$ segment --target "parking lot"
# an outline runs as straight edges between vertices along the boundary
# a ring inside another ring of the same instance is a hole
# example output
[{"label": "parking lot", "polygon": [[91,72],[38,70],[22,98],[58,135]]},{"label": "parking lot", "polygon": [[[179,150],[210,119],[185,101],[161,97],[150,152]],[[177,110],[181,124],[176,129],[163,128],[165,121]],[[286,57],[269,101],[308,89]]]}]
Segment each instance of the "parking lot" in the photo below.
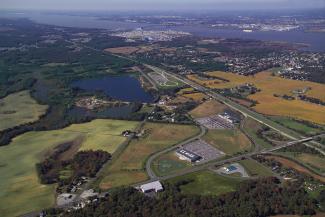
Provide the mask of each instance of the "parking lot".
[{"label": "parking lot", "polygon": [[214,115],[212,116],[201,118],[196,119],[196,120],[199,124],[204,126],[209,129],[231,129],[235,126],[233,124],[222,118],[217,115]]},{"label": "parking lot", "polygon": [[203,158],[202,159],[199,163],[200,163],[216,159],[221,157],[225,155],[226,154],[221,151],[220,151],[214,147],[202,140],[198,140],[191,142],[184,145],[183,146],[184,149],[194,153],[197,155],[198,155]]}]

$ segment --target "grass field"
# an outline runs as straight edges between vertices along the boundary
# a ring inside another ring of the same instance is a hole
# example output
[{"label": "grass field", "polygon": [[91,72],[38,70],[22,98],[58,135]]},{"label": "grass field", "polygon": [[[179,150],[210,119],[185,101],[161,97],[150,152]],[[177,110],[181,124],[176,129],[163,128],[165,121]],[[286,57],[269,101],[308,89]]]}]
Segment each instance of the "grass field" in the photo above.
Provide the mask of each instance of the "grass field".
[{"label": "grass field", "polygon": [[239,163],[243,166],[250,176],[254,176],[265,177],[273,176],[274,175],[270,169],[266,167],[254,160],[250,159],[246,159],[238,162]]},{"label": "grass field", "polygon": [[275,116],[270,118],[280,123],[286,127],[298,131],[296,132],[301,132],[308,135],[313,135],[321,132],[324,131],[324,128],[315,128],[302,123],[291,118]]},{"label": "grass field", "polygon": [[152,154],[158,151],[171,146],[180,142],[199,133],[199,129],[195,126],[187,125],[165,124],[157,123],[146,123],[144,126],[145,136],[137,140],[133,140],[116,160],[109,165],[104,174],[104,177],[100,184],[100,188],[107,189],[123,185],[127,185],[146,180],[147,176],[144,170],[146,159]]},{"label": "grass field", "polygon": [[252,146],[252,145],[250,141],[243,133],[238,130],[209,130],[207,134],[203,137],[203,140],[214,146],[228,155],[233,155],[240,152],[243,153],[243,152],[251,150]]},{"label": "grass field", "polygon": [[243,129],[248,136],[257,144],[264,148],[268,148],[272,147],[272,145],[261,138],[258,137],[257,132],[258,130],[262,128],[262,125],[254,120],[250,118],[246,118],[244,121]]},{"label": "grass field", "polygon": [[11,94],[4,98],[0,100],[0,131],[3,130],[20,125],[37,121],[39,117],[45,114],[48,106],[38,104],[30,95],[29,91],[16,92],[18,93]]},{"label": "grass field", "polygon": [[111,120],[97,120],[83,124],[77,124],[60,130],[37,132],[29,132],[17,137],[7,146],[0,147],[0,202],[0,212],[3,217],[16,216],[24,213],[49,207],[54,204],[54,185],[40,185],[35,167],[35,164],[44,158],[44,154],[48,153],[55,147],[60,144],[78,139],[82,139],[82,143],[80,149],[92,149],[96,150],[101,149],[113,153],[121,142],[125,141],[125,138],[121,136],[121,132],[126,129],[134,129],[138,124],[138,122]]},{"label": "grass field", "polygon": [[272,76],[272,72],[263,72],[259,73],[254,76],[244,76],[231,73],[221,72],[210,72],[209,75],[212,76],[221,77],[230,81],[230,82],[219,81],[218,79],[205,81],[198,78],[194,75],[189,75],[188,78],[204,86],[217,89],[230,88],[247,83],[253,84],[262,91],[247,97],[250,99],[259,102],[254,108],[257,112],[265,114],[272,115],[286,116],[309,121],[321,124],[325,124],[325,108],[322,106],[298,100],[286,100],[281,97],[275,97],[274,93],[281,96],[285,94],[292,95],[293,90],[303,89],[307,87],[312,89],[306,93],[306,95],[312,97],[325,101],[325,85],[313,82],[292,80],[286,79],[276,76]]},{"label": "grass field", "polygon": [[235,191],[240,181],[238,178],[234,178],[221,176],[213,172],[209,171],[201,171],[181,176],[167,180],[166,182],[173,184],[183,180],[194,180],[187,184],[180,187],[182,193],[186,194],[203,195],[218,195],[230,192]]},{"label": "grass field", "polygon": [[201,104],[190,112],[190,115],[194,118],[201,118],[217,114],[223,112],[226,107],[225,105],[218,102],[214,100],[210,100]]},{"label": "grass field", "polygon": [[170,174],[175,173],[175,172],[191,166],[191,165],[189,162],[181,160],[176,156],[175,151],[173,151],[162,155],[158,158],[153,161],[152,168],[157,176],[162,176]]}]

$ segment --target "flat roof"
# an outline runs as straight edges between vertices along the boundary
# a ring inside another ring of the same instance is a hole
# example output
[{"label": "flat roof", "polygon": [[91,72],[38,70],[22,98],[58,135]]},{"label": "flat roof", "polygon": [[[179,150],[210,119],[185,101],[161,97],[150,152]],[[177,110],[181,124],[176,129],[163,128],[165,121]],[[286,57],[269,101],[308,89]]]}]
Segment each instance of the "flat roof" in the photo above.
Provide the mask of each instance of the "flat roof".
[{"label": "flat roof", "polygon": [[163,188],[162,184],[158,181],[153,181],[155,182],[151,182],[146,184],[141,185],[140,187],[143,192],[153,190],[158,191],[163,190]]},{"label": "flat roof", "polygon": [[237,167],[233,166],[235,165],[231,165],[226,168],[230,171],[238,170],[237,169]]},{"label": "flat roof", "polygon": [[178,151],[177,149],[177,153],[178,153],[194,161],[201,159],[202,157],[192,152],[185,149],[179,149]]}]

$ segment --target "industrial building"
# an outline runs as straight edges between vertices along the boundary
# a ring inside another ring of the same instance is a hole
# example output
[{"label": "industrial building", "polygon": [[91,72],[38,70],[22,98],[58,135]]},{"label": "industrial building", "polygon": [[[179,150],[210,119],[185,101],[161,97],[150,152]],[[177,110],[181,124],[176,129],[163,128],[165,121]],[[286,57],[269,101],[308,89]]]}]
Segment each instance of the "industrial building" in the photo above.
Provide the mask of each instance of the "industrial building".
[{"label": "industrial building", "polygon": [[180,159],[185,160],[186,160],[193,163],[193,162],[197,162],[201,160],[202,158],[202,157],[190,151],[184,149],[180,149],[176,151],[176,154]]},{"label": "industrial building", "polygon": [[156,192],[158,192],[163,191],[163,187],[161,183],[159,181],[155,181],[153,182],[141,185],[140,188],[143,193]]}]

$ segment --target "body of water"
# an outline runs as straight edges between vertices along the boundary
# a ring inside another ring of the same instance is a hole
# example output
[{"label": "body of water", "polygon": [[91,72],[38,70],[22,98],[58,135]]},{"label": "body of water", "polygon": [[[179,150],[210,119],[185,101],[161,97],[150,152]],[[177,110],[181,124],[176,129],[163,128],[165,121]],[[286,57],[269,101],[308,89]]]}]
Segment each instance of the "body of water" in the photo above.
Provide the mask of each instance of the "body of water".
[{"label": "body of water", "polygon": [[28,18],[35,22],[45,24],[69,27],[92,28],[97,28],[113,30],[129,30],[141,27],[147,30],[164,30],[169,29],[189,32],[195,35],[211,37],[234,38],[239,38],[272,41],[280,41],[292,43],[301,43],[309,45],[305,50],[320,52],[325,52],[325,33],[308,33],[301,31],[282,31],[284,32],[268,31],[264,32],[260,31],[246,33],[240,30],[233,30],[212,28],[212,27],[201,25],[177,26],[167,26],[139,23],[102,20],[95,17],[85,16],[79,16],[59,15],[39,13],[2,13],[0,17],[12,17]]},{"label": "body of water", "polygon": [[93,28],[97,28],[113,30],[128,30],[140,27],[149,30],[161,30],[170,29],[189,32],[195,35],[211,37],[235,38],[253,39],[267,41],[279,41],[293,43],[301,43],[309,45],[305,50],[320,52],[325,52],[325,33],[309,33],[301,31],[291,31],[277,32],[273,31],[263,32],[258,31],[249,33],[246,33],[240,30],[218,29],[203,25],[183,26],[166,26],[147,24],[143,23],[123,22],[118,21],[102,20],[95,17],[87,16],[79,16],[59,15],[35,13],[2,13],[1,17],[15,17],[28,18],[38,23],[68,27]]},{"label": "body of water", "polygon": [[121,75],[119,76],[108,76],[100,78],[85,79],[73,82],[72,85],[74,87],[78,87],[84,90],[93,91],[102,91],[111,97],[117,100],[128,102],[136,102],[149,103],[154,101],[154,96],[147,92],[143,89],[140,83],[136,78],[129,75]]}]

